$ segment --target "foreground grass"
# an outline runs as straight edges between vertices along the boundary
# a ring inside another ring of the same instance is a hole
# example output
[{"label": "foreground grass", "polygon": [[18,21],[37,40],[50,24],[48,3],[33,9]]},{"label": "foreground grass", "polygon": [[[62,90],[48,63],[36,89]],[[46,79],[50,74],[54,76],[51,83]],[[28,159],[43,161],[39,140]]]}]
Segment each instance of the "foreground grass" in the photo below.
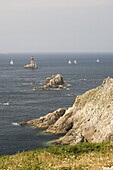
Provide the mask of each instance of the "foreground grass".
[{"label": "foreground grass", "polygon": [[1,156],[0,159],[0,170],[99,170],[103,168],[101,167],[109,167],[113,166],[113,143],[104,143],[98,144],[85,143],[74,146],[68,146],[70,145],[64,146],[52,146],[46,149],[38,150],[31,151],[18,153],[14,155],[5,156]]}]

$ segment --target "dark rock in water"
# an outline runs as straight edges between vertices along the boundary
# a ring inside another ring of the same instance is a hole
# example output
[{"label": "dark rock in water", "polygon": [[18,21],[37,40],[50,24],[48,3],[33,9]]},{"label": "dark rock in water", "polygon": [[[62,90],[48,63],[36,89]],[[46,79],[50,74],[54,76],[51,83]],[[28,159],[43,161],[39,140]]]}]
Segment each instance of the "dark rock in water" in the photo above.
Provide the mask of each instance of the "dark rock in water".
[{"label": "dark rock in water", "polygon": [[19,125],[24,126],[24,125],[28,125],[28,122],[27,121],[23,121],[19,123]]},{"label": "dark rock in water", "polygon": [[46,132],[57,134],[61,133],[65,133],[65,135],[59,139],[55,141],[55,143],[70,144],[76,144],[82,142],[108,142],[113,141],[113,78],[108,78],[103,81],[102,85],[94,89],[88,91],[83,94],[84,95],[77,96],[73,105],[73,106],[67,109],[59,109],[55,111],[52,113],[50,113],[43,117],[38,119],[32,120],[27,122],[27,124],[36,126],[37,127],[42,127],[46,128]]},{"label": "dark rock in water", "polygon": [[61,75],[59,74],[55,74],[57,75],[54,75],[51,77],[46,78],[46,79],[43,84],[45,85],[42,86],[33,88],[33,90],[49,90],[53,88],[64,89],[68,86],[67,83],[65,83]]}]

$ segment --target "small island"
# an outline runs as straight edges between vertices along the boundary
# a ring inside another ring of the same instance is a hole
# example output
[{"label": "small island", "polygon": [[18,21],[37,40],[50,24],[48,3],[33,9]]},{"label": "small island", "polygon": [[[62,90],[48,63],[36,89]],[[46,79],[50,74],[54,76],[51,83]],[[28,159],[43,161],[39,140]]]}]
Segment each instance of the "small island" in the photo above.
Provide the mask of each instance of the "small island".
[{"label": "small island", "polygon": [[65,88],[69,85],[65,82],[64,83],[63,76],[62,78],[61,74],[58,74],[54,75],[50,76],[52,77],[47,77],[45,81],[43,82],[43,86],[38,87],[34,87],[33,90],[43,90],[58,89],[67,89]]},{"label": "small island", "polygon": [[35,60],[33,56],[31,58],[31,63],[24,66],[25,69],[32,69],[32,70],[37,68],[37,65]]}]

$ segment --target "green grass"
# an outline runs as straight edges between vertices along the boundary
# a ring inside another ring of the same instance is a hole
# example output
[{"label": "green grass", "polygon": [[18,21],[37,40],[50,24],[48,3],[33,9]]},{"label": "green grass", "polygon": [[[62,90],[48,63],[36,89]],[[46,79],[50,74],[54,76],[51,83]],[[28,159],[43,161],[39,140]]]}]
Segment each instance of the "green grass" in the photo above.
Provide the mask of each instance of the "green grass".
[{"label": "green grass", "polygon": [[48,147],[48,148],[31,151],[24,152],[18,153],[14,155],[0,156],[0,170],[80,170],[84,169],[83,170],[87,169],[88,170],[93,169],[97,170],[102,169],[102,166],[113,166],[113,143],[84,143],[74,146],[69,145],[61,146],[60,145],[52,146]]},{"label": "green grass", "polygon": [[61,145],[52,146],[48,147],[50,148],[44,149],[50,153],[55,154],[73,154],[78,156],[78,154],[81,154],[91,152],[96,152],[100,153],[101,152],[105,152],[111,149],[113,149],[113,145],[110,143],[81,143],[83,144],[74,145],[76,146],[70,145],[61,146]]}]

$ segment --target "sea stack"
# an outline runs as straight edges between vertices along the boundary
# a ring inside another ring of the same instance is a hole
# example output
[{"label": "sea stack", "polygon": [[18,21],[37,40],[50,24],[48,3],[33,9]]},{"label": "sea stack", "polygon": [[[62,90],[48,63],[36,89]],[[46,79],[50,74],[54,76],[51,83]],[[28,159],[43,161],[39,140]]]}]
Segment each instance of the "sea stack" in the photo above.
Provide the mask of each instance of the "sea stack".
[{"label": "sea stack", "polygon": [[59,74],[55,74],[57,75],[52,75],[52,77],[47,77],[45,81],[43,82],[43,86],[33,88],[33,90],[48,90],[56,88],[59,89],[64,89],[68,86],[66,82],[64,82],[63,77]]}]

